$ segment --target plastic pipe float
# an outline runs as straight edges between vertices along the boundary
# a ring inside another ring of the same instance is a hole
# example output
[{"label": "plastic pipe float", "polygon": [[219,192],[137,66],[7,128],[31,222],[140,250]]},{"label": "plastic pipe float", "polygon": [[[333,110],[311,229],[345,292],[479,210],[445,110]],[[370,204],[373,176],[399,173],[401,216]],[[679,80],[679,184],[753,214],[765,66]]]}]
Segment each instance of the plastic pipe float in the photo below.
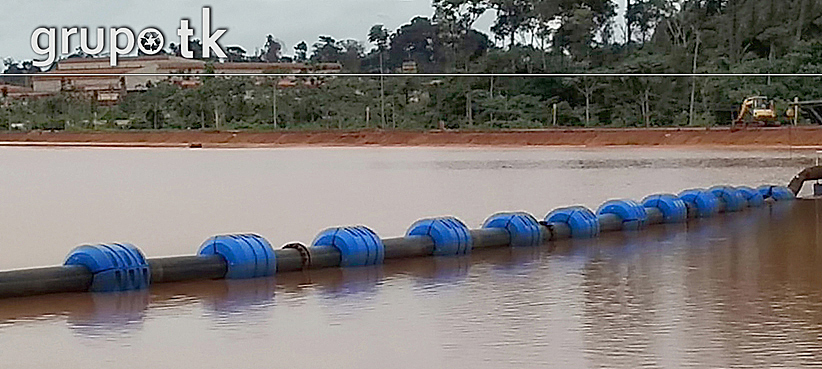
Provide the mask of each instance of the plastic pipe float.
[{"label": "plastic pipe float", "polygon": [[71,251],[62,266],[0,272],[0,298],[71,292],[111,292],[146,289],[152,284],[204,279],[241,279],[266,277],[279,273],[309,269],[336,267],[357,267],[382,264],[384,260],[429,256],[447,257],[468,254],[474,250],[495,247],[535,247],[550,241],[571,238],[592,238],[603,232],[642,229],[650,225],[665,223],[681,223],[689,219],[710,217],[721,212],[736,212],[748,207],[761,207],[768,201],[782,201],[794,199],[795,192],[787,187],[763,186],[758,188],[718,186],[709,190],[699,189],[686,190],[678,195],[659,194],[646,197],[641,203],[631,200],[610,200],[600,206],[596,212],[581,206],[562,208],[549,212],[541,222],[530,214],[522,212],[497,213],[489,217],[479,229],[470,229],[461,221],[453,217],[425,219],[413,223],[404,237],[382,239],[372,230],[364,226],[339,227],[323,230],[309,246],[294,242],[276,250],[263,237],[253,234],[220,235],[209,238],[199,247],[197,255],[157,258],[146,258],[138,248],[129,244],[82,245]]}]

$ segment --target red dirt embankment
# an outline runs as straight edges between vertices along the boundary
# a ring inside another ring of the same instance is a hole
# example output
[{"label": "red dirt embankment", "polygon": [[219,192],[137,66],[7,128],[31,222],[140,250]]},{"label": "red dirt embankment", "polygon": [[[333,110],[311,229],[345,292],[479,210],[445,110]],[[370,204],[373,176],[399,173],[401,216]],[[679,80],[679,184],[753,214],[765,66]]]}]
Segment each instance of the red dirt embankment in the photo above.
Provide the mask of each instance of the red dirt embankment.
[{"label": "red dirt embankment", "polygon": [[116,132],[12,132],[0,133],[0,145],[9,146],[89,146],[112,147],[186,147],[193,145],[207,147],[270,147],[293,146],[511,146],[683,146],[762,147],[811,147],[822,146],[822,128],[813,127],[785,128],[764,128],[741,130],[692,128],[684,129],[562,129],[507,131],[430,131],[426,132],[410,131],[293,131],[273,132],[220,131]]}]

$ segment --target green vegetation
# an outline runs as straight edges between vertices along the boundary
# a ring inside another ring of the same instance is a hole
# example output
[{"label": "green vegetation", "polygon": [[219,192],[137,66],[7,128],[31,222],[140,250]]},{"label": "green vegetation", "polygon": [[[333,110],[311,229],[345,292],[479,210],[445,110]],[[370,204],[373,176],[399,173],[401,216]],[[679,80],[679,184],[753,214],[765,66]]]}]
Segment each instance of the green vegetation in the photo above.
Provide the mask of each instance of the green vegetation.
[{"label": "green vegetation", "polygon": [[[312,45],[302,42],[294,47],[294,56],[282,56],[283,45],[270,35],[259,55],[247,56],[243,47],[229,47],[230,61],[340,63],[347,72],[375,73],[373,78],[327,77],[316,87],[275,88],[274,78],[208,78],[198,89],[182,89],[170,83],[159,83],[143,93],[130,94],[116,107],[96,107],[66,94],[28,102],[11,102],[0,123],[8,128],[8,122],[35,122],[34,127],[115,127],[167,129],[352,129],[370,127],[390,129],[463,128],[537,128],[554,124],[554,105],[558,126],[670,126],[726,124],[747,95],[766,95],[777,99],[777,109],[782,116],[793,98],[820,99],[821,78],[755,77],[733,78],[703,77],[544,78],[474,77],[423,78],[404,76],[385,76],[383,94],[378,73],[400,73],[404,67],[427,73],[568,73],[599,72],[640,73],[822,73],[822,0],[629,0],[627,12],[617,15],[614,0],[433,0],[433,17],[417,17],[392,32],[377,24],[365,35],[376,47],[366,53],[362,42],[322,36]],[[490,11],[497,15],[489,36],[472,28],[481,14]]]}]

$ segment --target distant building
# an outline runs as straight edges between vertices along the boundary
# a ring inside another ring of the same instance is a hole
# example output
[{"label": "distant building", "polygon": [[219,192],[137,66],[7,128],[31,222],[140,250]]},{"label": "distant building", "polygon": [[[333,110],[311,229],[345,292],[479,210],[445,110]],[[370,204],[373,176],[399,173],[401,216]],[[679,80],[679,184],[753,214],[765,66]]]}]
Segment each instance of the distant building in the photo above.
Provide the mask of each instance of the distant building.
[{"label": "distant building", "polygon": [[0,83],[0,95],[3,101],[14,99],[34,98],[46,96],[51,95],[51,93],[43,92],[37,92],[31,87],[21,86],[9,84]]},{"label": "distant building", "polygon": [[[119,60],[118,66],[111,68],[108,58],[73,58],[59,61],[54,69],[48,72],[31,75],[31,88],[9,88],[9,98],[46,96],[65,91],[81,93],[94,99],[101,105],[116,104],[126,93],[144,91],[150,86],[163,81],[170,81],[184,88],[194,88],[202,84],[196,74],[204,74],[209,67],[215,73],[246,73],[252,75],[271,73],[339,73],[342,65],[335,63],[326,63],[315,65],[299,63],[212,63],[200,60],[192,60],[170,55],[153,56],[125,57]],[[302,84],[311,86],[318,82],[314,79],[301,80],[291,77],[281,78],[278,84],[282,87],[290,87]],[[163,74],[191,74],[191,77],[168,77]],[[158,74],[149,76],[136,74]]]},{"label": "distant building", "polygon": [[418,69],[417,68],[417,63],[414,61],[404,61],[402,65],[402,72],[405,73],[417,73]]}]

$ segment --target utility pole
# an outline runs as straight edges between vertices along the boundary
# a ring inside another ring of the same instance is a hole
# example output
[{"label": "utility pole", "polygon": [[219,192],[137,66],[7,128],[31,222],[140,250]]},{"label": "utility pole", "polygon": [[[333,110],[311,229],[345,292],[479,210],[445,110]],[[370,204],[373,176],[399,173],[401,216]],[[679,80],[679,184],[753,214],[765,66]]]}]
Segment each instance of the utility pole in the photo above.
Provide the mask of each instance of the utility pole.
[{"label": "utility pole", "polygon": [[384,130],[386,126],[385,115],[385,105],[384,82],[384,78],[383,74],[384,70],[383,63],[383,55],[382,48],[380,48],[379,57],[380,55],[380,93],[381,115],[381,120],[382,124],[381,126]]},{"label": "utility pole", "polygon": [[274,128],[277,129],[278,127],[277,105],[277,96],[278,92],[277,85],[278,82],[275,76],[275,80],[273,86],[273,96],[272,100],[273,100],[272,106],[273,122]]},{"label": "utility pole", "polygon": [[552,126],[556,126],[557,124],[557,107],[558,107],[557,103],[553,103],[552,110]]},{"label": "utility pole", "polygon": [[[689,125],[693,126],[694,122],[694,108],[695,104],[696,82],[696,75],[692,79],[692,87],[690,99],[689,116]],[[700,40],[700,36],[698,32],[696,32],[696,38],[694,55],[693,64],[693,73],[695,74],[697,71],[697,62]]]},{"label": "utility pole", "polygon": [[395,99],[392,99],[391,107],[392,111],[392,129],[395,130],[397,129],[396,116],[396,103]]},{"label": "utility pole", "polygon": [[472,92],[469,85],[469,90],[466,94],[466,113],[468,121],[468,126],[473,126],[473,122],[472,103]]}]

